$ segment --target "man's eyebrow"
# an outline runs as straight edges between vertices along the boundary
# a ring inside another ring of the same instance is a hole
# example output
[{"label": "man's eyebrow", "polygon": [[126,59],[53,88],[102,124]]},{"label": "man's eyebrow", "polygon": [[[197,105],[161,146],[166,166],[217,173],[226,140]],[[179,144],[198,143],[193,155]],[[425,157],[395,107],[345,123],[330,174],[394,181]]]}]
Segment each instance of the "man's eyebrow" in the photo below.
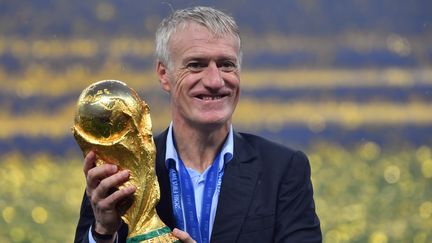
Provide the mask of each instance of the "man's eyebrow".
[{"label": "man's eyebrow", "polygon": [[[185,64],[186,64],[192,61],[195,62],[204,62],[202,63],[208,62],[213,58],[202,56],[192,56],[188,57],[185,57],[182,63]],[[237,60],[238,60],[236,56],[228,55],[221,55],[214,60],[217,62],[221,62],[228,61],[237,62]]]},{"label": "man's eyebrow", "polygon": [[185,62],[194,61],[199,61],[199,62],[211,60],[208,58],[202,57],[198,57],[194,56],[196,57],[192,57],[186,58],[184,60]]}]

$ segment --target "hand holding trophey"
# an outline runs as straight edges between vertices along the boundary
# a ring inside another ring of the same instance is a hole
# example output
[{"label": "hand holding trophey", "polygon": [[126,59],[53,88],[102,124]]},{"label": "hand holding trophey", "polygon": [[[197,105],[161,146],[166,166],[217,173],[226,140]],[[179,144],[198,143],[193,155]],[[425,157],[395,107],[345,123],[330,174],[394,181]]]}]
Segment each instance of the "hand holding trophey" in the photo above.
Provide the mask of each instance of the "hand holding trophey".
[{"label": "hand holding trophey", "polygon": [[96,167],[96,154],[92,151],[87,154],[84,163],[84,172],[86,179],[86,193],[90,200],[95,217],[95,231],[101,234],[115,234],[121,224],[121,216],[125,213],[127,209],[120,206],[122,201],[131,196],[135,191],[135,187],[131,185],[118,190],[113,191],[113,188],[116,188],[128,180],[129,176],[129,172],[126,170],[118,171],[117,165],[105,164]]}]

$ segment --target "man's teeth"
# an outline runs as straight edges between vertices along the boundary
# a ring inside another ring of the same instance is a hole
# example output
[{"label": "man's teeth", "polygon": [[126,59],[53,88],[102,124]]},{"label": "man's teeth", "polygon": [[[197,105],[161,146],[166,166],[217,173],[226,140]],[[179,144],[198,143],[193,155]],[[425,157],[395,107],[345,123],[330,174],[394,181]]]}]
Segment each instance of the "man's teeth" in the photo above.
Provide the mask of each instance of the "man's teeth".
[{"label": "man's teeth", "polygon": [[203,96],[202,99],[205,100],[215,100],[220,99],[223,97],[221,96]]}]

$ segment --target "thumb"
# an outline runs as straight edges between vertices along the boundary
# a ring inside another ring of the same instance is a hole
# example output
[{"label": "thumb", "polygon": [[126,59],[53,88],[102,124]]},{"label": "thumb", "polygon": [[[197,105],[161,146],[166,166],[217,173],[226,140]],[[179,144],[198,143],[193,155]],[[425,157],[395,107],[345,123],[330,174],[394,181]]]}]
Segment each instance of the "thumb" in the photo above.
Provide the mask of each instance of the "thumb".
[{"label": "thumb", "polygon": [[197,242],[193,239],[191,237],[187,232],[180,230],[176,228],[172,231],[173,235],[179,239],[184,243],[195,243]]}]

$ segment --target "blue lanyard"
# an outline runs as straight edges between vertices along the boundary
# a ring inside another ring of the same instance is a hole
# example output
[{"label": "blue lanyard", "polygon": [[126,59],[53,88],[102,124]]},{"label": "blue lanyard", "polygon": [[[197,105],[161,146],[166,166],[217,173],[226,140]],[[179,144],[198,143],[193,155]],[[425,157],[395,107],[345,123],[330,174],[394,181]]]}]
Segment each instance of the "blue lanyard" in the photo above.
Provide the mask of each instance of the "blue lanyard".
[{"label": "blue lanyard", "polygon": [[[210,239],[209,226],[210,228],[210,215],[212,206],[213,196],[216,190],[220,188],[223,170],[219,174],[218,171],[220,154],[215,160],[210,168],[206,177],[206,180],[204,188],[200,224],[198,221],[196,209],[194,192],[190,176],[182,161],[180,159],[179,163],[180,179],[174,163],[169,163],[169,173],[171,185],[172,199],[174,215],[177,223],[177,227],[189,233],[193,239],[197,241],[197,243],[208,243]],[[184,214],[186,222],[186,225],[183,218],[183,210],[181,206],[181,201],[183,201]]]}]

